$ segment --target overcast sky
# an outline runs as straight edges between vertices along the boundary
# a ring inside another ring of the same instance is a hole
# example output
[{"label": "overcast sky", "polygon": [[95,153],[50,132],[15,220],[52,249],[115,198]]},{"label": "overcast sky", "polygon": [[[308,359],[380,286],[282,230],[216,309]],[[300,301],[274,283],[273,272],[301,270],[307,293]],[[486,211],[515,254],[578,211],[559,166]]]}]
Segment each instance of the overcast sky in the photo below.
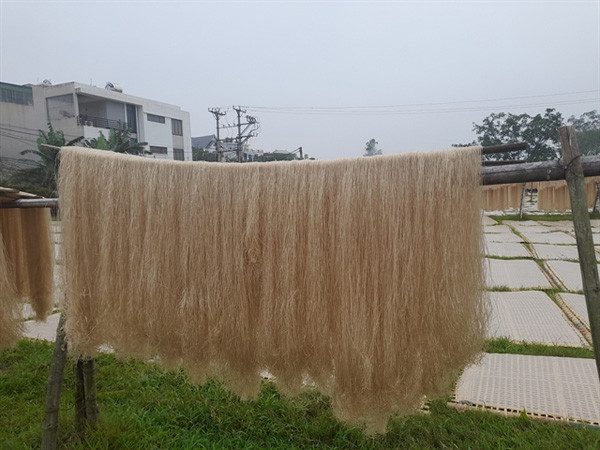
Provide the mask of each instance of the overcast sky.
[{"label": "overcast sky", "polygon": [[361,155],[368,139],[375,138],[385,153],[439,149],[474,139],[472,125],[492,112],[537,113],[554,106],[566,116],[600,108],[600,1],[553,1],[321,2],[200,2],[12,1],[0,0],[0,80],[16,84],[35,83],[49,78],[54,84],[76,81],[103,87],[108,80],[120,84],[126,93],[177,105],[191,113],[192,136],[212,134],[216,123],[206,108],[244,105],[261,123],[260,135],[252,140],[252,146],[264,150],[304,148],[304,152],[321,159]]}]

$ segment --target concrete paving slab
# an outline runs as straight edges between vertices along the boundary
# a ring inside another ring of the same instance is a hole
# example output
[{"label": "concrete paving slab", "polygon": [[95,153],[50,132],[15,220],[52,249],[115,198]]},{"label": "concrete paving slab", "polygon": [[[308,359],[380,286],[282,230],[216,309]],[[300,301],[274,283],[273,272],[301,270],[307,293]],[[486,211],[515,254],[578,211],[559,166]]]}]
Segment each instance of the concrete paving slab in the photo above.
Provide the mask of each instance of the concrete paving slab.
[{"label": "concrete paving slab", "polygon": [[578,262],[556,261],[550,261],[546,263],[564,285],[571,291],[579,291],[583,290],[583,285],[581,275],[580,266]]},{"label": "concrete paving slab", "polygon": [[456,401],[469,403],[501,410],[518,412],[523,411],[533,415],[588,422],[600,424],[600,384],[593,359],[501,354],[486,354],[479,365],[471,366],[465,370],[457,385]]},{"label": "concrete paving slab", "polygon": [[547,288],[551,288],[552,286],[536,262],[529,260],[502,260],[485,258],[486,270],[486,286],[491,288],[496,287],[506,287],[510,289]]},{"label": "concrete paving slab", "polygon": [[577,247],[576,245],[562,245],[540,244],[532,244],[532,247],[539,257],[540,259],[549,260],[578,260],[579,257]]},{"label": "concrete paving slab", "polygon": [[57,314],[50,315],[45,322],[38,322],[34,320],[25,321],[25,327],[24,336],[29,338],[50,341],[54,341],[56,336],[56,332],[60,315],[60,313],[55,313]]},{"label": "concrete paving slab", "polygon": [[589,222],[591,222],[591,226],[595,228],[600,228],[600,219],[593,219]]},{"label": "concrete paving slab", "polygon": [[495,225],[499,223],[486,215],[482,215],[482,225],[485,226]]},{"label": "concrete paving slab", "polygon": [[528,242],[535,243],[558,244],[576,244],[575,238],[574,238],[563,232],[553,232],[545,233],[527,232],[525,231],[521,233]]},{"label": "concrete paving slab", "polygon": [[540,224],[548,228],[556,230],[565,231],[572,231],[574,230],[574,226],[572,221],[565,220],[563,221],[540,221]]},{"label": "concrete paving slab", "polygon": [[518,291],[516,292],[491,292],[490,297],[492,308],[492,318],[487,336],[497,338],[506,337],[514,341],[522,341],[555,345],[583,346],[583,339],[557,305],[542,291]]},{"label": "concrete paving slab", "polygon": [[486,248],[484,251],[485,255],[493,256],[506,257],[522,257],[526,258],[532,256],[526,248],[522,244],[518,243],[510,243],[488,242]]},{"label": "concrete paving slab", "polygon": [[484,226],[483,229],[484,233],[512,233],[512,232],[511,228],[505,225],[496,225],[492,226]]},{"label": "concrete paving slab", "polygon": [[588,313],[585,299],[584,295],[580,294],[566,293],[560,293],[556,295],[559,295],[565,302],[589,328],[589,317]]},{"label": "concrete paving slab", "polygon": [[484,233],[484,240],[486,243],[493,242],[512,243],[516,243],[523,242],[523,239],[517,235],[513,233]]}]

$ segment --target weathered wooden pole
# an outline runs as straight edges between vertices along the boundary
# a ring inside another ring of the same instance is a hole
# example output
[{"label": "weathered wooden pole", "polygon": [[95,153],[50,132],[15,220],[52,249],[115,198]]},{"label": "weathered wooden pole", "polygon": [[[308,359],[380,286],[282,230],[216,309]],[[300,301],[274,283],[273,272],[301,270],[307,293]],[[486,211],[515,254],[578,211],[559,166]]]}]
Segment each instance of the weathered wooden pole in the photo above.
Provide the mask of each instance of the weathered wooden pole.
[{"label": "weathered wooden pole", "polygon": [[73,366],[75,395],[75,419],[76,429],[81,433],[85,428],[86,421],[85,400],[85,393],[83,371],[83,361],[79,358]]},{"label": "weathered wooden pole", "polygon": [[84,431],[86,427],[95,427],[98,419],[98,414],[99,410],[97,402],[97,394],[95,380],[95,360],[92,358],[79,358],[74,366],[75,382],[75,408],[76,426],[79,431]]},{"label": "weathered wooden pole", "polygon": [[522,188],[521,201],[520,206],[520,210],[519,217],[522,218],[523,216],[525,199],[526,195],[526,183],[523,183]]},{"label": "weathered wooden pole", "polygon": [[52,450],[57,448],[57,438],[59,419],[59,411],[61,394],[64,377],[64,369],[67,357],[67,348],[64,329],[65,318],[63,313],[61,313],[58,324],[55,344],[53,358],[51,363],[45,407],[45,416],[42,428],[42,437],[41,446],[42,450]]},{"label": "weathered wooden pole", "polygon": [[82,361],[83,381],[84,391],[85,407],[86,421],[88,426],[95,427],[98,419],[99,409],[97,402],[97,394],[95,376],[96,367],[94,358],[83,358]]},{"label": "weathered wooden pole", "polygon": [[587,203],[584,176],[581,161],[581,155],[577,142],[574,128],[570,126],[559,127],[559,133],[565,170],[565,176],[568,186],[579,258],[581,272],[594,350],[597,369],[600,378],[600,282]]}]

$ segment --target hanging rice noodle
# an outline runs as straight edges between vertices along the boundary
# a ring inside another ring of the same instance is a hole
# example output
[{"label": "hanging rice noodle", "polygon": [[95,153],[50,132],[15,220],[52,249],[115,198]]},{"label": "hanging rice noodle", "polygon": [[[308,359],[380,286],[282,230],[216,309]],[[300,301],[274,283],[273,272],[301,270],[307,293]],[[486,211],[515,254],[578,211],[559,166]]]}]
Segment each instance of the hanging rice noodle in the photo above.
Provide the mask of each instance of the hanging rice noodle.
[{"label": "hanging rice noodle", "polygon": [[102,344],[112,345],[117,354],[158,359],[167,366],[183,366],[198,383],[215,376],[244,398],[258,393],[263,371],[273,374],[282,393],[293,394],[313,386],[331,397],[335,415],[344,420],[367,425],[369,431],[384,431],[390,413],[412,413],[426,397],[447,392],[457,371],[476,359],[482,347],[487,311],[482,296],[480,169],[480,148],[337,160],[234,164],[164,161],[80,148],[61,149],[60,191],[66,283],[66,332],[70,350],[76,355],[92,356]]},{"label": "hanging rice noodle", "polygon": [[54,288],[54,256],[50,225],[50,212],[47,208],[15,209],[0,209],[0,238],[3,242],[6,262],[4,269],[14,292],[22,299],[29,299],[37,320],[45,320],[52,307]]}]

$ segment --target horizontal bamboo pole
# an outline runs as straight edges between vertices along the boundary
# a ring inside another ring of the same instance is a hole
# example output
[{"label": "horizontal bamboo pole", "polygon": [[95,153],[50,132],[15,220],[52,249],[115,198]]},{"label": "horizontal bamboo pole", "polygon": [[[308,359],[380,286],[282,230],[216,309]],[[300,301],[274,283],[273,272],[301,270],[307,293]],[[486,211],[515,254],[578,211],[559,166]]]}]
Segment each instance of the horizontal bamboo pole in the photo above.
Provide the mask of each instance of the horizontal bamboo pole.
[{"label": "horizontal bamboo pole", "polygon": [[522,151],[528,149],[528,142],[517,142],[519,143],[504,144],[492,146],[487,146],[482,148],[482,154],[485,155],[495,154],[502,153],[506,153],[514,151]]},{"label": "horizontal bamboo pole", "polygon": [[[564,180],[566,169],[561,161],[546,161],[514,164],[510,162],[504,165],[482,166],[482,185],[490,185],[520,183],[561,180]],[[57,198],[43,198],[41,199],[22,199],[9,202],[0,203],[0,209],[5,208],[28,208],[51,207],[58,207],[59,203]],[[600,155],[584,156],[580,158],[583,171],[585,177],[600,176]]]},{"label": "horizontal bamboo pole", "polygon": [[21,199],[13,201],[5,202],[0,202],[0,209],[21,208],[47,208],[58,207],[58,198],[41,198],[37,199]]},{"label": "horizontal bamboo pole", "polygon": [[[505,184],[535,182],[558,180],[564,180],[565,176],[566,168],[561,161],[544,161],[538,162],[497,166],[482,167],[482,185],[488,185]],[[580,157],[582,169],[585,177],[600,176],[600,155]]]}]

